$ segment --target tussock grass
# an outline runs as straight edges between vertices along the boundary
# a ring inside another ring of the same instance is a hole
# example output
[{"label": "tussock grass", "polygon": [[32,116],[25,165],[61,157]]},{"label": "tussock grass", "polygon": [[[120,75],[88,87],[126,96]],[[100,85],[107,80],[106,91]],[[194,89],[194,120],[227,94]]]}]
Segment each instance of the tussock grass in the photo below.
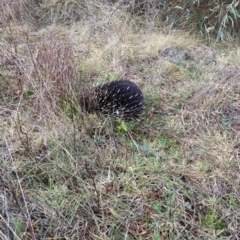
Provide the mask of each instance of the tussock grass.
[{"label": "tussock grass", "polygon": [[[221,45],[215,49],[205,46],[197,39],[181,31],[160,31],[152,26],[151,22],[145,21],[144,27],[139,23],[139,19],[131,18],[120,8],[107,18],[113,12],[111,7],[98,4],[101,11],[96,19],[86,19],[68,26],[54,26],[34,31],[29,27],[20,24],[10,28],[6,25],[1,29],[0,64],[1,105],[0,110],[0,171],[1,187],[0,200],[0,236],[4,239],[204,239],[238,239],[239,231],[239,125],[239,89],[240,70],[238,66],[238,47]],[[99,83],[120,78],[127,78],[137,83],[143,91],[146,101],[145,113],[140,122],[126,123],[94,114],[84,114],[78,104],[78,97],[83,85]]]}]

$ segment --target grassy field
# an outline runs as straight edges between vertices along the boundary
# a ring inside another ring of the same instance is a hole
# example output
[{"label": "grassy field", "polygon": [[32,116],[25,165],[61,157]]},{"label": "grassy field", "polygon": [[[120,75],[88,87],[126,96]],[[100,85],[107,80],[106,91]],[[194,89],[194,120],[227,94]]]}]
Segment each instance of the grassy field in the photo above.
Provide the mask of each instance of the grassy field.
[{"label": "grassy field", "polygon": [[[87,17],[68,25],[54,24],[39,28],[15,18],[8,3],[2,8],[0,16],[0,94],[0,239],[113,239],[117,240],[128,239],[195,239],[199,240],[222,239],[240,239],[240,134],[240,47],[233,43],[220,43],[210,46],[198,37],[170,27],[156,25],[154,21],[129,14],[124,7],[114,11],[109,5],[99,4],[81,10],[93,13],[94,17]],[[82,87],[119,79],[128,79],[136,83],[142,89],[145,99],[146,108],[140,121],[126,123],[117,119],[106,118],[100,115],[83,113],[78,101]]]}]

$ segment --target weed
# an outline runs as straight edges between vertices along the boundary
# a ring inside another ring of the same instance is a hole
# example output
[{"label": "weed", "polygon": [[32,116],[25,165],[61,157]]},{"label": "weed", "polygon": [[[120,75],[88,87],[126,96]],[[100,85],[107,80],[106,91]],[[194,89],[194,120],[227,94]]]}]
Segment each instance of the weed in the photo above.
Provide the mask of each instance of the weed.
[{"label": "weed", "polygon": [[217,231],[225,229],[224,228],[224,223],[218,215],[217,213],[213,212],[209,212],[209,213],[205,215],[203,221],[203,225],[204,225],[209,228],[211,228]]}]

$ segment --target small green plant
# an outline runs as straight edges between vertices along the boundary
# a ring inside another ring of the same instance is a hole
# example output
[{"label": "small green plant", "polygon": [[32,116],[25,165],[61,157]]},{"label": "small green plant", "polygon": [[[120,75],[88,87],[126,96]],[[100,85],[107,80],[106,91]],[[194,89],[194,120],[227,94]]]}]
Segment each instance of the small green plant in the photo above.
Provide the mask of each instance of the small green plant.
[{"label": "small green plant", "polygon": [[166,149],[169,149],[175,146],[176,142],[175,139],[168,138],[168,137],[164,135],[160,135],[158,139],[158,147]]},{"label": "small green plant", "polygon": [[161,236],[160,232],[156,231],[155,231],[152,236],[152,240],[157,240],[161,239]]},{"label": "small green plant", "polygon": [[228,199],[229,204],[235,208],[239,207],[238,206],[238,201],[234,195],[233,194],[229,194]]},{"label": "small green plant", "polygon": [[162,203],[158,201],[155,201],[153,204],[153,211],[154,209],[156,213],[159,214],[164,213],[166,210]]},{"label": "small green plant", "polygon": [[35,95],[33,91],[29,90],[25,90],[23,94],[25,96],[23,97],[29,98],[30,98],[30,99],[35,97]]},{"label": "small green plant", "polygon": [[224,228],[224,223],[223,221],[218,214],[214,211],[210,211],[204,218],[203,221],[204,227],[205,225],[208,229],[209,228],[213,229],[217,231],[225,229]]},{"label": "small green plant", "polygon": [[128,127],[125,121],[123,120],[122,119],[117,127],[117,131],[120,135],[120,133],[124,133],[128,131]]},{"label": "small green plant", "polygon": [[12,218],[11,221],[13,225],[13,229],[18,237],[21,239],[23,239],[23,235],[25,231],[26,226],[24,222],[21,218]]},{"label": "small green plant", "polygon": [[61,99],[60,101],[60,105],[63,110],[64,110],[64,114],[69,117],[72,118],[73,115],[77,115],[79,113],[79,109],[78,105],[72,100],[70,99]]}]

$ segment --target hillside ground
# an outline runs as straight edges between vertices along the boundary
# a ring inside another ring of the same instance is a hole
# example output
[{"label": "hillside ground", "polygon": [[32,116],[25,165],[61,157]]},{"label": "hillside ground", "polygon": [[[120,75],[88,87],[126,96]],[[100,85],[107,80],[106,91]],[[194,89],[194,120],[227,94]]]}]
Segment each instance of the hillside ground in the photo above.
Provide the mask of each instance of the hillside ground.
[{"label": "hillside ground", "polygon": [[[16,22],[7,26],[2,19],[0,51],[0,87],[1,91],[0,108],[0,209],[0,239],[7,239],[173,239],[239,239],[240,227],[240,146],[239,142],[240,120],[240,47],[231,43],[220,43],[209,46],[199,38],[186,32],[165,27],[155,26],[152,21],[142,21],[127,14],[120,9],[111,14],[107,6],[94,18],[79,21],[68,26],[54,25],[38,29]],[[129,79],[141,87],[145,98],[146,108],[140,121],[126,123],[120,120],[82,112],[78,102],[81,87],[119,79]]]}]

